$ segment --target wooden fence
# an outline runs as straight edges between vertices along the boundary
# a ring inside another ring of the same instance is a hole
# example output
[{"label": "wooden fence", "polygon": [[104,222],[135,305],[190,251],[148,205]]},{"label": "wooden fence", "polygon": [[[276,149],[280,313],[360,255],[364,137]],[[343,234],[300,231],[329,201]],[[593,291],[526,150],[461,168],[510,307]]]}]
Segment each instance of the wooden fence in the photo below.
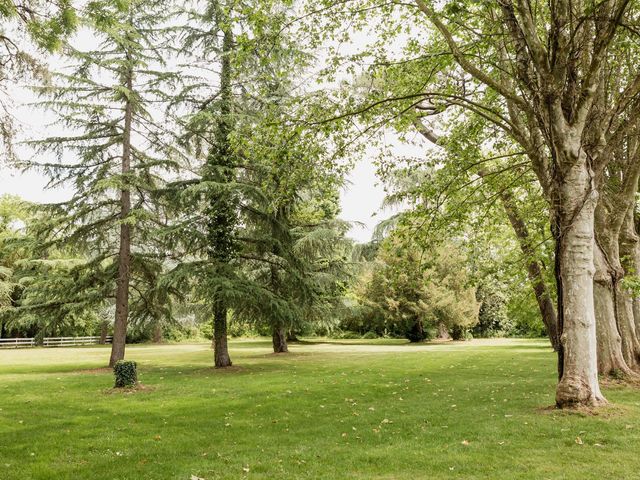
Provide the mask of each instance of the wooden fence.
[{"label": "wooden fence", "polygon": [[[42,342],[42,346],[47,347],[72,346],[87,345],[99,344],[101,336],[86,336],[84,337],[45,337]],[[39,346],[37,343],[35,338],[0,338],[0,349],[7,348],[22,348]],[[112,339],[112,336],[106,336],[106,343],[111,343]]]}]

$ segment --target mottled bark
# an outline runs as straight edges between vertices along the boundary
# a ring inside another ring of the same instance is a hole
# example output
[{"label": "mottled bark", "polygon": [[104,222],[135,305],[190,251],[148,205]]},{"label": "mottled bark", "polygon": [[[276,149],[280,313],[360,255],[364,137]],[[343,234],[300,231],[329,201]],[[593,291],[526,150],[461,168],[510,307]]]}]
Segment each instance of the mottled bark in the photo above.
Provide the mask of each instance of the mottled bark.
[{"label": "mottled bark", "polygon": [[594,285],[594,303],[597,332],[597,349],[598,371],[600,375],[622,376],[632,376],[633,374],[623,355],[622,348],[622,340],[618,328],[616,313],[615,273],[610,268],[601,249],[595,244],[594,249],[594,262],[595,266]]},{"label": "mottled bark", "polygon": [[[608,295],[606,302],[612,306],[609,310],[595,311],[603,317],[596,317],[600,324],[598,332],[603,338],[598,340],[598,347],[613,347],[598,349],[598,359],[601,374],[622,374],[630,377],[634,376],[633,370],[638,368],[638,356],[640,352],[640,344],[636,335],[633,314],[633,300],[622,284],[625,273],[621,262],[620,239],[626,215],[625,209],[630,209],[631,202],[617,198],[611,190],[604,193],[596,209],[595,220],[595,232],[596,244],[594,261],[596,262],[596,280],[601,284],[600,295]],[[617,336],[610,332],[607,326],[613,322]],[[620,354],[624,360],[624,365],[619,365]],[[611,350],[616,347],[620,347],[618,351]],[[604,371],[601,367],[608,367]],[[611,359],[606,358],[613,355]]]},{"label": "mottled bark", "polygon": [[562,356],[562,374],[556,390],[556,404],[560,407],[579,405],[592,406],[607,403],[600,390],[598,379],[596,328],[593,285],[594,273],[594,221],[597,196],[593,186],[592,173],[589,168],[586,155],[579,145],[574,144],[572,161],[561,162],[567,165],[571,165],[555,187],[559,197],[557,204],[557,228],[559,278],[561,282],[559,290],[563,312],[560,333]]},{"label": "mottled bark", "polygon": [[[640,237],[637,232],[637,226],[635,217],[636,213],[633,204],[627,211],[621,231],[619,240],[620,248],[620,255],[625,274],[640,277]],[[640,333],[638,320],[640,320],[640,295],[634,298],[634,312],[636,331]]]},{"label": "mottled bark", "polygon": [[285,328],[277,326],[273,328],[272,337],[273,349],[274,353],[288,353],[288,347],[286,337]]},{"label": "mottled bark", "polygon": [[[118,360],[124,360],[129,307],[129,290],[131,259],[131,227],[128,221],[131,205],[130,191],[128,187],[123,187],[120,193],[120,234],[118,260],[118,267],[116,283],[116,306],[112,348],[109,364],[112,368]],[[131,138],[133,111],[133,105],[129,96],[125,105],[121,170],[123,177],[128,175],[131,169]],[[133,73],[130,66],[126,76],[126,87],[129,92],[133,90]],[[128,54],[126,59],[130,61]]]},{"label": "mottled bark", "polygon": [[[630,366],[636,369],[640,369],[640,309],[639,298],[632,292],[620,283],[618,297],[619,303],[618,307],[621,319],[621,334],[628,340],[623,348],[629,350],[626,355],[633,355],[633,361]],[[628,210],[622,226],[619,238],[619,256],[625,275],[633,275],[638,276],[640,272],[640,240],[637,234],[634,219],[634,209],[632,205]]]}]

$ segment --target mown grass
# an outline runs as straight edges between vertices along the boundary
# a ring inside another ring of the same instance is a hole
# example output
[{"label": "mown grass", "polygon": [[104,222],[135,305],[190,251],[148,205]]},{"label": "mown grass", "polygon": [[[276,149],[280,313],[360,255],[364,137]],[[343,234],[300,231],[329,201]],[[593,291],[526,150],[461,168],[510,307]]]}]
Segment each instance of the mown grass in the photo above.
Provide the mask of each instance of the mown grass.
[{"label": "mown grass", "polygon": [[103,347],[0,351],[0,479],[192,479],[290,478],[295,479],[569,479],[640,479],[640,390],[618,387],[604,391],[615,406],[593,415],[546,410],[553,402],[555,375],[554,356],[544,341],[511,340],[414,346],[395,342],[302,343],[286,355],[272,355],[267,341],[235,341],[230,344],[235,367],[223,371],[211,369],[212,355],[208,345],[133,346],[128,348],[128,358],[139,362],[140,380],[149,388],[133,393],[110,393],[113,378],[109,371],[94,370],[106,363],[109,351]]}]

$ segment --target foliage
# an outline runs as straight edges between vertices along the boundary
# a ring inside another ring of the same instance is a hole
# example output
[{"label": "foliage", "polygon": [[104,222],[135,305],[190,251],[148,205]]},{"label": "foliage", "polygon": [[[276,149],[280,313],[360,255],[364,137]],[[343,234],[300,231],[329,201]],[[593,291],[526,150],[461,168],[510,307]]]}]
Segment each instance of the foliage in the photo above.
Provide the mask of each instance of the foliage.
[{"label": "foliage", "polygon": [[137,364],[135,361],[125,360],[120,360],[115,363],[113,369],[115,380],[115,388],[121,388],[132,387],[138,384],[137,373]]},{"label": "foliage", "polygon": [[[475,298],[475,288],[470,285],[470,279],[464,263],[464,255],[453,244],[429,251],[422,251],[402,241],[400,237],[391,236],[384,242],[376,260],[363,277],[357,294],[361,303],[370,309],[368,315],[384,319],[385,329],[391,333],[402,335],[414,342],[423,340],[433,333],[436,328],[443,327],[458,339],[464,338],[469,328],[476,324],[479,306]],[[375,324],[369,328],[375,331]]]},{"label": "foliage", "polygon": [[[40,104],[55,114],[60,134],[29,143],[38,150],[37,162],[31,162],[29,167],[43,172],[50,179],[48,187],[63,187],[72,191],[69,199],[59,203],[43,205],[35,234],[43,246],[75,254],[73,267],[58,270],[60,283],[57,288],[52,276],[29,286],[29,291],[37,292],[25,305],[43,315],[64,318],[70,306],[81,306],[100,311],[115,299],[122,239],[121,227],[126,226],[133,230],[133,250],[129,262],[131,285],[131,317],[135,322],[170,315],[170,290],[156,288],[159,276],[163,272],[165,252],[155,232],[164,220],[164,213],[155,193],[163,183],[163,174],[175,167],[179,152],[167,118],[162,119],[162,107],[169,99],[167,89],[174,88],[178,77],[166,68],[163,49],[158,47],[165,33],[161,25],[167,3],[154,0],[137,0],[130,2],[92,1],[86,4],[82,12],[84,20],[95,36],[97,45],[68,46],[67,52],[68,70],[54,75],[51,84],[40,86],[37,90],[44,100]],[[131,208],[124,203],[125,194]]]},{"label": "foliage", "polygon": [[[0,84],[3,90],[0,94],[0,151],[3,155],[3,159],[15,160],[14,144],[16,131],[16,124],[12,110],[13,98],[5,91],[6,87],[13,87],[21,80],[35,78],[41,80],[47,80],[46,61],[42,58],[42,54],[60,50],[66,37],[76,30],[78,21],[72,0],[0,0],[0,21],[2,25],[2,31],[0,35]],[[38,52],[34,52],[34,45]]]},{"label": "foliage", "polygon": [[507,302],[504,294],[502,290],[496,288],[492,285],[480,285],[476,292],[476,297],[480,305],[478,317],[478,323],[472,330],[474,337],[492,337],[507,336],[512,332],[513,326],[507,311]]}]

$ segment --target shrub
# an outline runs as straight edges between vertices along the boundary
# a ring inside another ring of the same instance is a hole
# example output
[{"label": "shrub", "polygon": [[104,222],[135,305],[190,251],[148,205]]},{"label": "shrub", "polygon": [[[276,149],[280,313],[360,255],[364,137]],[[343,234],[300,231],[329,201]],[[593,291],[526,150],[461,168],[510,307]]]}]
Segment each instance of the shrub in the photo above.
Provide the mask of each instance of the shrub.
[{"label": "shrub", "polygon": [[121,360],[116,363],[114,367],[115,383],[115,387],[118,388],[131,387],[137,385],[137,365],[135,361]]},{"label": "shrub", "polygon": [[428,332],[424,328],[422,321],[418,320],[413,320],[407,324],[404,334],[405,338],[414,343],[425,341],[427,338]]},{"label": "shrub", "polygon": [[360,333],[349,331],[337,331],[332,334],[332,338],[341,339],[360,339],[361,337]]},{"label": "shrub", "polygon": [[478,324],[473,327],[472,331],[475,336],[485,338],[507,336],[513,333],[514,329],[514,325],[507,311],[507,298],[504,292],[497,286],[490,283],[481,284],[476,293],[476,298],[481,304],[478,317]]},{"label": "shrub", "polygon": [[458,325],[454,325],[450,330],[450,334],[452,338],[452,340],[456,341],[465,340],[469,340],[473,338],[471,333],[466,327]]},{"label": "shrub", "polygon": [[379,335],[372,331],[367,331],[362,337],[362,339],[375,339],[379,338]]}]

